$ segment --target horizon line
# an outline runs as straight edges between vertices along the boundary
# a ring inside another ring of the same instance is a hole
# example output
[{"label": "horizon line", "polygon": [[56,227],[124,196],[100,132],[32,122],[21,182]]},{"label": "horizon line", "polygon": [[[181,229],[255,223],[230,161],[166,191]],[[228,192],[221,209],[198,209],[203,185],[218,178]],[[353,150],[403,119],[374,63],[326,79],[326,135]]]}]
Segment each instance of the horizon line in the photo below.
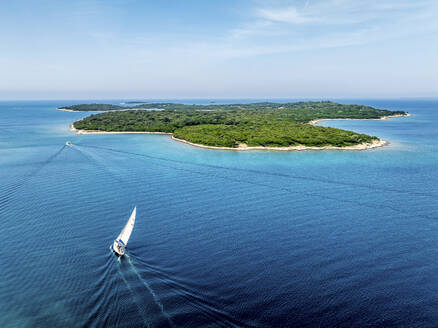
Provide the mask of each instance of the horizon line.
[{"label": "horizon line", "polygon": [[99,98],[47,98],[25,99],[19,99],[15,98],[7,99],[0,99],[0,102],[7,101],[83,101],[81,100],[98,101],[114,100],[121,101],[156,101],[167,100],[165,101],[174,100],[267,100],[271,99],[275,100],[279,100],[283,99],[288,100],[329,100],[333,99],[340,100],[438,100],[438,96],[407,96],[397,97],[392,97],[172,97],[166,98],[162,97],[156,98],[111,98],[107,97]]}]

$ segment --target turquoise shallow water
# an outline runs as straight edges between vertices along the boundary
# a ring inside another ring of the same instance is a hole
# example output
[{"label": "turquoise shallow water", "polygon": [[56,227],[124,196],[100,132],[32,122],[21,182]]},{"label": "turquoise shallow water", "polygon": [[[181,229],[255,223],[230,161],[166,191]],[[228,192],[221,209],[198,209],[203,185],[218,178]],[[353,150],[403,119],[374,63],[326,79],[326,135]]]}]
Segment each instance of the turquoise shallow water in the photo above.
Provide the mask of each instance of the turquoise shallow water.
[{"label": "turquoise shallow water", "polygon": [[[326,121],[320,124],[373,134],[390,141],[390,146],[369,151],[233,152],[198,149],[157,135],[73,135],[68,124],[88,114],[56,111],[57,107],[73,101],[0,102],[0,229],[3,238],[0,252],[2,275],[0,282],[0,327],[116,326],[121,327],[227,327],[232,326],[361,327],[365,326],[406,327],[435,327],[438,320],[438,123],[438,101],[414,100],[349,100],[382,108],[408,110],[413,116],[382,121]],[[138,209],[136,226],[128,247],[128,256],[119,261],[110,253],[109,246],[124,224],[135,204]],[[64,147],[66,140],[73,142],[73,147]]]}]

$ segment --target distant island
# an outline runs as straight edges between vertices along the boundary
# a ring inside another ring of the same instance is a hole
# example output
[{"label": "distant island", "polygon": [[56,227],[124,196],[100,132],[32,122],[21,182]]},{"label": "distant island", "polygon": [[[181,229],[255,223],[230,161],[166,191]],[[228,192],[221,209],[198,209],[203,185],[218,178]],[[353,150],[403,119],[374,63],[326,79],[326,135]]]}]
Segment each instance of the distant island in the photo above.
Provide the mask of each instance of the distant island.
[{"label": "distant island", "polygon": [[276,103],[268,102],[245,104],[228,104],[191,105],[172,103],[148,103],[147,108],[156,110],[139,110],[146,109],[145,104],[130,107],[104,104],[87,104],[68,106],[61,108],[70,111],[106,111],[105,113],[95,114],[73,123],[72,127],[79,133],[160,133],[171,134],[173,139],[197,146],[210,148],[242,150],[247,149],[299,150],[304,149],[364,149],[377,147],[386,143],[377,137],[340,129],[313,125],[316,121],[326,119],[384,119],[389,117],[409,115],[405,112],[384,110],[362,105],[348,105],[327,101]]},{"label": "distant island", "polygon": [[144,101],[128,101],[124,102],[121,102],[121,104],[125,105],[125,104],[129,105],[146,104],[150,104],[150,102]]}]

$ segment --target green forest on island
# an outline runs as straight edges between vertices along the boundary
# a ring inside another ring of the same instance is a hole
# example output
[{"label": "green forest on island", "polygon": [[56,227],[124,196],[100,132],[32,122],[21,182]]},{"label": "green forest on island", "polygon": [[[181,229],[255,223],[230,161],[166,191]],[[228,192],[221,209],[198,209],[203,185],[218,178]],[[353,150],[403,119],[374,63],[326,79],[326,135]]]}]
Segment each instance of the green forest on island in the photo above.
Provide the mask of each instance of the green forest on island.
[{"label": "green forest on island", "polygon": [[[159,103],[147,104],[147,108],[153,108],[158,110],[140,110],[146,108],[145,104],[134,106],[135,110],[120,106],[122,110],[113,110],[103,113],[92,115],[74,123],[74,128],[84,130],[158,132],[172,133],[177,138],[202,145],[235,148],[242,144],[249,146],[280,147],[295,146],[299,145],[320,147],[329,146],[346,147],[379,139],[376,137],[345,130],[311,125],[309,121],[320,119],[376,119],[392,115],[405,115],[403,111],[391,111],[360,105],[349,105],[326,101],[321,102],[263,103],[223,105],[190,105],[166,103]],[[63,107],[73,110],[82,110],[93,109],[117,105],[95,104]]]}]

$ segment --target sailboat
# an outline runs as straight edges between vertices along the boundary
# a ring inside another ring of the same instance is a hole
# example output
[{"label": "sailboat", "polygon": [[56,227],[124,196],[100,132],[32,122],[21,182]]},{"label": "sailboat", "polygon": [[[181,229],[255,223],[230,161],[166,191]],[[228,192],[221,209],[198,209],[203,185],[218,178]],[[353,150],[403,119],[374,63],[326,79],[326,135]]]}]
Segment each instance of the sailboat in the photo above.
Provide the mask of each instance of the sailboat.
[{"label": "sailboat", "polygon": [[136,208],[135,206],[126,224],[118,236],[114,241],[113,246],[113,251],[117,254],[115,255],[121,256],[125,254],[125,249],[128,242],[130,238],[134,226],[136,215]]}]

